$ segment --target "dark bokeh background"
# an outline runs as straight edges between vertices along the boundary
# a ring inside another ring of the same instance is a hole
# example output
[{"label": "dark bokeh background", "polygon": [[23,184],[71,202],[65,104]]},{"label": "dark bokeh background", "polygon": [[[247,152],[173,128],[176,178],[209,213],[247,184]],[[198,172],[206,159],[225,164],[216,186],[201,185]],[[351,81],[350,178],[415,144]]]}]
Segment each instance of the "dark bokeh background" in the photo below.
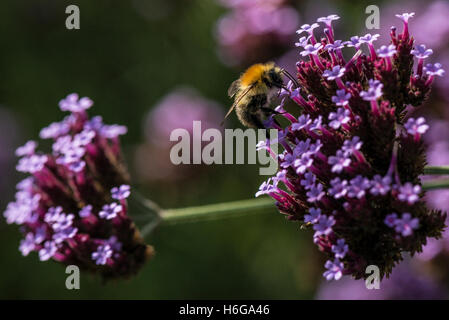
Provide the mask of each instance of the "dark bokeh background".
[{"label": "dark bokeh background", "polygon": [[[71,91],[92,98],[96,103],[89,113],[102,115],[106,122],[126,125],[129,131],[122,141],[131,172],[138,175],[133,167],[135,147],[144,141],[144,117],[157,102],[176,87],[184,85],[194,88],[204,96],[225,106],[230,105],[225,93],[229,84],[237,77],[243,66],[229,67],[221,62],[214,36],[215,22],[228,10],[213,0],[182,1],[146,0],[115,1],[5,0],[0,2],[0,106],[7,114],[1,113],[0,135],[7,143],[2,152],[12,154],[15,147],[30,139],[36,139],[42,127],[63,117],[56,104]],[[81,274],[81,290],[68,291],[65,287],[65,267],[52,262],[40,262],[35,253],[23,258],[18,250],[20,235],[17,228],[0,220],[0,298],[120,298],[124,299],[207,298],[244,298],[289,299],[312,298],[319,282],[322,265],[317,252],[311,243],[311,234],[288,222],[273,209],[235,219],[162,226],[147,239],[157,250],[156,256],[135,278],[103,285],[97,277]],[[165,207],[180,207],[251,198],[264,178],[258,175],[258,166],[234,165],[209,168],[186,181],[147,183],[139,182],[137,186],[143,194]],[[373,2],[334,1],[330,4],[322,1],[303,1],[290,3],[299,11],[300,24],[313,22],[318,16],[337,13],[343,17],[338,23],[340,38],[359,33],[363,28],[365,6]],[[0,204],[3,211],[8,201],[13,199],[14,186],[20,177],[13,174],[15,163],[6,155],[2,168]],[[70,4],[79,5],[81,13],[81,30],[65,29],[65,7]],[[239,126],[233,118],[228,127]]]}]

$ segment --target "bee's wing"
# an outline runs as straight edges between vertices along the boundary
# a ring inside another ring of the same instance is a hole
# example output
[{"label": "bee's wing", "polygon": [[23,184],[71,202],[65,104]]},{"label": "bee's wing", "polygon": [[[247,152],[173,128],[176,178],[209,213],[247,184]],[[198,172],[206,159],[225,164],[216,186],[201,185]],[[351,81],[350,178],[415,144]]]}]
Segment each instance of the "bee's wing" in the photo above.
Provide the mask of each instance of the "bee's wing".
[{"label": "bee's wing", "polygon": [[233,103],[233,104],[228,111],[225,116],[223,120],[220,125],[223,126],[225,120],[230,114],[234,109],[236,105],[236,103]]},{"label": "bee's wing", "polygon": [[[254,86],[254,84],[246,88],[236,99],[225,116],[221,124],[222,125],[224,124],[224,120],[229,116],[234,109],[235,107],[246,95]],[[235,82],[236,81],[234,81],[230,88],[231,89]],[[228,90],[228,94],[229,92],[231,90]]]},{"label": "bee's wing", "polygon": [[240,79],[236,79],[238,80],[233,81],[228,89],[228,93],[229,97],[233,97],[239,90],[240,84]]}]

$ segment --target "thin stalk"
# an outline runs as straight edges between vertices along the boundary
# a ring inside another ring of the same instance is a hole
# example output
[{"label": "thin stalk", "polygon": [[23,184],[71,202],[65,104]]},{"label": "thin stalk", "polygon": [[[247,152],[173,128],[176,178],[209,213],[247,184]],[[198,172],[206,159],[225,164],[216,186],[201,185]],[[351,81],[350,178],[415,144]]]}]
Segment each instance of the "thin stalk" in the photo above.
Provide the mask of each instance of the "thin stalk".
[{"label": "thin stalk", "polygon": [[431,175],[449,175],[449,166],[426,166],[424,169],[424,174]]},{"label": "thin stalk", "polygon": [[[174,209],[162,209],[151,201],[146,199],[139,194],[134,193],[141,207],[145,208],[148,213],[141,218],[147,219],[151,216],[151,221],[142,228],[142,234],[144,237],[150,233],[156,227],[161,224],[170,224],[190,222],[203,221],[231,218],[246,215],[251,213],[260,212],[266,209],[275,209],[275,201],[271,198],[261,198],[236,201],[214,204]],[[449,189],[449,179],[441,179],[432,181],[425,182],[422,187],[426,191],[441,189]],[[425,174],[438,175],[449,174],[449,166],[429,166],[424,169]]]},{"label": "thin stalk", "polygon": [[269,198],[262,198],[258,199],[252,199],[229,202],[207,205],[190,207],[175,209],[165,209],[160,212],[161,219],[163,224],[169,224],[181,222],[187,222],[222,219],[243,215],[264,209],[271,209],[275,207],[273,199]]},{"label": "thin stalk", "polygon": [[433,190],[442,189],[449,189],[449,179],[441,179],[443,180],[430,181],[423,184],[423,190],[429,191]]}]

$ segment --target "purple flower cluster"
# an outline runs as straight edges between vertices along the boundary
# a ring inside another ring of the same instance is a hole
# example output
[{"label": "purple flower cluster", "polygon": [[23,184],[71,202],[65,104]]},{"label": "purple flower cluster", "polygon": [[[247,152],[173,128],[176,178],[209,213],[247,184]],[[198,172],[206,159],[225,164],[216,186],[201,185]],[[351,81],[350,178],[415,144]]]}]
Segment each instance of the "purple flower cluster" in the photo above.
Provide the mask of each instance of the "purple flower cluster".
[{"label": "purple flower cluster", "polygon": [[218,20],[216,30],[216,36],[219,43],[220,50],[220,54],[225,63],[233,65],[240,64],[250,64],[258,61],[270,59],[281,51],[286,49],[292,38],[292,34],[298,26],[299,18],[297,11],[291,6],[287,4],[288,0],[253,0],[245,1],[223,0],[222,3],[232,10]]},{"label": "purple flower cluster", "polygon": [[398,218],[398,217],[396,213],[392,213],[385,218],[385,224],[390,227],[395,229],[395,231],[405,237],[409,236],[413,234],[413,230],[418,229],[419,225],[419,221],[418,218],[412,218],[410,213],[403,213],[401,218]]},{"label": "purple flower cluster", "polygon": [[79,99],[78,94],[71,94],[61,101],[59,105],[62,111],[69,111],[70,115],[61,122],[54,123],[43,129],[39,135],[43,138],[53,140],[52,153],[44,154],[37,151],[37,142],[31,140],[16,150],[16,155],[20,157],[16,170],[31,175],[18,183],[15,202],[9,203],[4,213],[7,223],[20,225],[20,229],[24,236],[19,248],[24,256],[36,251],[41,261],[52,259],[68,265],[73,264],[88,271],[101,273],[105,278],[127,276],[137,272],[153,251],[152,247],[146,245],[127,213],[128,208],[126,198],[130,197],[129,177],[122,158],[119,137],[127,131],[125,126],[103,124],[101,117],[89,119],[86,111],[94,103],[87,97]]},{"label": "purple flower cluster", "polygon": [[[371,264],[379,266],[382,276],[390,274],[393,268],[401,259],[404,252],[414,254],[421,251],[428,238],[439,238],[444,227],[445,214],[427,209],[419,177],[426,162],[424,144],[421,137],[428,128],[423,118],[414,119],[406,117],[406,105],[420,106],[429,94],[434,75],[424,71],[421,60],[432,52],[423,46],[416,46],[408,31],[408,21],[414,14],[397,15],[405,25],[400,35],[392,28],[391,43],[375,51],[374,43],[380,35],[354,36],[347,43],[335,39],[331,23],[339,18],[334,15],[316,20],[325,24],[324,35],[319,41],[312,32],[318,25],[303,26],[298,33],[308,33],[308,38],[300,40],[305,60],[296,63],[299,88],[289,84],[291,100],[297,103],[301,114],[297,117],[285,112],[280,115],[291,123],[285,128],[272,124],[279,131],[278,140],[284,150],[279,156],[274,155],[280,166],[280,172],[263,184],[257,195],[268,194],[276,200],[278,209],[289,218],[315,230],[314,242],[329,258],[325,265],[324,278],[338,280],[344,275],[352,275],[356,278],[364,278],[366,267]],[[341,50],[346,46],[352,48],[353,57],[346,61]],[[369,55],[362,54],[361,46],[367,46]],[[268,140],[263,147],[273,154]],[[419,68],[413,69],[415,55]],[[279,109],[283,109],[283,100]]]}]

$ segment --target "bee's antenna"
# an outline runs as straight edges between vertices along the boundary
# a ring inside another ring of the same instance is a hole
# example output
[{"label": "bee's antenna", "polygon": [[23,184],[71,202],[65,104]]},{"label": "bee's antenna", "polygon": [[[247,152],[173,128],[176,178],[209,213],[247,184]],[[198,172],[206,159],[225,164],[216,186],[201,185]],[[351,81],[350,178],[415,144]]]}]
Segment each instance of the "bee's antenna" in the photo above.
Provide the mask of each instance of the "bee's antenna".
[{"label": "bee's antenna", "polygon": [[287,70],[283,69],[281,69],[281,72],[294,83],[296,87],[299,87],[299,83],[297,81]]}]

